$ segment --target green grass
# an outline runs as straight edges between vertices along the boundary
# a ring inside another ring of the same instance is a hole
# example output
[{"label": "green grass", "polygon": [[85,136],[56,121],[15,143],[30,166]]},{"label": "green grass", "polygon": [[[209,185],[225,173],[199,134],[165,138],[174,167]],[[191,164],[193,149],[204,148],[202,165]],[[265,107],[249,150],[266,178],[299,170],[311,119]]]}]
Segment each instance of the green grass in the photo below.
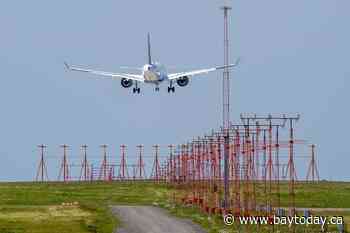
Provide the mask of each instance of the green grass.
[{"label": "green grass", "polygon": [[[18,206],[14,207],[9,207],[1,208],[0,213],[0,232],[11,232],[15,233],[26,232],[50,232],[54,233],[65,232],[89,232],[89,228],[93,227],[95,218],[98,216],[98,212],[89,212],[76,207],[65,207],[65,209],[57,210],[53,213],[48,209],[57,208],[52,206]],[[60,209],[64,207],[56,207]]]},{"label": "green grass", "polygon": [[[115,221],[112,215],[110,215],[108,209],[101,207],[95,207],[91,205],[88,206],[70,207],[51,205],[42,206],[32,205],[21,206],[17,205],[11,205],[0,208],[0,232],[2,233],[43,232],[57,233],[86,232],[99,232],[110,233],[115,225]],[[57,208],[54,213],[49,209],[53,209]]]},{"label": "green grass", "polygon": [[[178,205],[173,205],[168,199],[170,189],[165,185],[156,185],[150,182],[139,182],[135,183],[123,182],[107,183],[98,182],[94,183],[71,183],[67,184],[59,183],[0,183],[0,233],[22,233],[26,232],[55,233],[86,233],[90,232],[111,233],[118,222],[111,214],[109,206],[114,204],[150,205],[157,205],[167,209],[176,216],[189,218],[198,223],[211,232],[216,232],[225,229],[232,233],[232,229],[225,227],[221,218],[217,216],[208,216],[201,213],[197,208]],[[350,183],[340,182],[321,182],[317,184],[310,184],[302,183],[296,184],[296,203],[297,207],[342,208],[350,208]],[[70,213],[68,207],[58,211],[61,217],[51,216],[48,209],[59,206],[68,202],[80,202],[76,210],[79,214]],[[281,183],[281,205],[288,206],[288,183]],[[262,188],[261,183],[257,189],[258,196],[262,197]],[[341,213],[349,220],[350,213]],[[39,217],[44,214],[48,214],[46,218]],[[263,233],[263,229],[249,229],[256,230]],[[31,217],[26,215],[27,213],[36,215]],[[267,228],[267,232],[272,230]]]},{"label": "green grass", "polygon": [[156,186],[152,183],[123,183],[119,182],[117,183],[71,183],[67,184],[59,183],[47,183],[43,184],[37,183],[6,183],[0,184],[0,214],[5,211],[14,213],[33,212],[41,212],[45,211],[45,206],[60,206],[64,203],[68,203],[79,202],[80,210],[85,211],[92,215],[88,217],[73,217],[69,216],[63,217],[53,217],[46,219],[32,219],[21,216],[10,216],[6,219],[0,217],[0,233],[44,232],[55,233],[63,233],[67,232],[82,233],[88,232],[111,233],[117,224],[117,220],[113,217],[108,207],[112,204],[127,204],[148,205],[166,200],[166,188],[160,184]]},{"label": "green grass", "polygon": [[[305,183],[301,183],[296,185],[296,205],[302,207],[312,207],[325,208],[329,207],[336,208],[350,208],[350,183],[346,182],[319,182],[321,183],[309,184]],[[284,200],[288,199],[288,194],[286,191],[283,192]],[[287,188],[282,189],[287,191]],[[283,185],[287,187],[286,183]]]},{"label": "green grass", "polygon": [[61,204],[62,202],[73,201],[78,201],[82,203],[89,202],[108,204],[112,203],[127,204],[131,203],[140,204],[149,204],[159,199],[164,200],[167,190],[164,185],[156,185],[152,183],[144,182],[133,183],[129,182],[107,183],[98,182],[94,183],[77,183],[79,182],[66,184],[62,183],[46,183],[42,184],[38,183],[10,183],[0,184],[0,205],[48,205]]}]

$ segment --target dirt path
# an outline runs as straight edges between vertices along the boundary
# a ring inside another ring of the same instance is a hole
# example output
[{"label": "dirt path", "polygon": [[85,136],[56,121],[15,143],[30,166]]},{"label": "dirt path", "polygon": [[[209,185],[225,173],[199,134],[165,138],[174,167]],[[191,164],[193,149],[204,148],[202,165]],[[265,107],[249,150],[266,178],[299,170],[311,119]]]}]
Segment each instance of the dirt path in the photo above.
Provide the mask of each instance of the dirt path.
[{"label": "dirt path", "polygon": [[115,233],[207,233],[201,227],[189,221],[170,216],[165,210],[158,208],[150,206],[113,206],[112,209],[113,214],[121,220],[122,226],[115,231]]}]

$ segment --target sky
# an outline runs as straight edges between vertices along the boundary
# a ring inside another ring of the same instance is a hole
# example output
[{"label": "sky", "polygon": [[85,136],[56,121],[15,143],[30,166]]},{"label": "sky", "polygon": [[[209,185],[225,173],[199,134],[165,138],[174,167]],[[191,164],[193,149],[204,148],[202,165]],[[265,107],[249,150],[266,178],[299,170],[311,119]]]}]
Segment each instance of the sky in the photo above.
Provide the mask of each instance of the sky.
[{"label": "sky", "polygon": [[[90,158],[97,158],[101,155],[100,144],[108,144],[110,156],[118,156],[120,144],[127,144],[132,155],[136,144],[144,144],[147,157],[152,155],[152,144],[181,143],[197,135],[202,135],[221,124],[222,114],[221,73],[213,73],[197,77],[185,88],[177,88],[176,94],[167,94],[166,83],[157,94],[152,86],[141,86],[142,95],[133,95],[130,89],[121,88],[119,81],[104,79],[83,73],[71,73],[64,69],[63,61],[108,71],[123,72],[121,66],[139,67],[147,62],[146,43],[147,32],[151,33],[153,58],[173,69],[180,70],[210,67],[223,64],[223,13],[219,9],[223,1],[180,0],[176,1],[151,0],[147,1],[89,1],[75,0],[48,1],[38,0],[34,1],[4,0],[0,9],[0,107],[0,181],[33,180],[38,160],[37,144],[48,144],[48,165],[51,179],[55,179],[61,152],[59,145],[65,143],[71,146],[69,153],[78,162],[80,144],[88,144]],[[317,144],[317,157],[321,178],[335,180],[350,180],[348,167],[350,162],[349,131],[350,67],[348,63],[350,51],[349,12],[350,4],[349,0],[296,0],[290,1],[266,0],[262,1],[244,0],[233,0],[230,15],[230,59],[243,58],[240,66],[231,72],[231,118],[237,122],[240,113],[301,113],[301,118],[296,127],[295,137]],[[302,161],[298,165],[298,172],[305,173],[307,163]],[[151,157],[145,159],[151,161]]]}]

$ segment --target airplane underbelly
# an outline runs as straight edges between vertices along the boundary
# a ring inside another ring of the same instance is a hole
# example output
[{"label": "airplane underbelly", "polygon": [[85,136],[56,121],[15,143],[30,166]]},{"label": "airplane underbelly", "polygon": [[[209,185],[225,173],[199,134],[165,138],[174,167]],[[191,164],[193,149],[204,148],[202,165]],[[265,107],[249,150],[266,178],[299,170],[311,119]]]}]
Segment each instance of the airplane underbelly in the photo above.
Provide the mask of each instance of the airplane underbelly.
[{"label": "airplane underbelly", "polygon": [[159,81],[159,77],[156,73],[150,72],[145,72],[144,75],[145,81],[150,82],[157,82]]}]

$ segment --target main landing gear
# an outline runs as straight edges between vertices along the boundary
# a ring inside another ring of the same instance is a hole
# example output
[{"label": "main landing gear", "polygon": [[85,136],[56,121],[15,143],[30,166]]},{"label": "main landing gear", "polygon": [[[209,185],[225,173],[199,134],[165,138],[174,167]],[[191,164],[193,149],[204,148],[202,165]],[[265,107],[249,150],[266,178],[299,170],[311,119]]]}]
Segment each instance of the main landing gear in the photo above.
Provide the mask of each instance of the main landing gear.
[{"label": "main landing gear", "polygon": [[139,89],[138,85],[136,81],[135,88],[134,86],[133,91],[134,95],[135,93],[140,94],[140,87]]},{"label": "main landing gear", "polygon": [[168,93],[173,92],[174,94],[175,90],[175,87],[168,87]]},{"label": "main landing gear", "polygon": [[140,88],[133,88],[133,93],[136,94],[134,93],[140,94]]},{"label": "main landing gear", "polygon": [[174,94],[175,90],[175,86],[174,88],[172,81],[170,81],[170,86],[168,88],[168,93],[173,92]]}]

